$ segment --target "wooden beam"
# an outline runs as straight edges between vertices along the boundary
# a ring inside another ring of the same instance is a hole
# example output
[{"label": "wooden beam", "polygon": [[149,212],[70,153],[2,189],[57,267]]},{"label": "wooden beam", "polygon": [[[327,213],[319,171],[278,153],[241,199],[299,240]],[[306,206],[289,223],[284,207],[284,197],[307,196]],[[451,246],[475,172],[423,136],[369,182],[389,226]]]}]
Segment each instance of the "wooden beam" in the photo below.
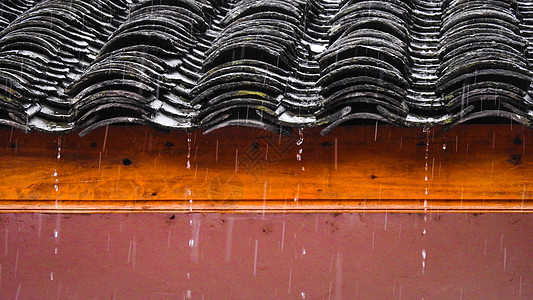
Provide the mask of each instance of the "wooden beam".
[{"label": "wooden beam", "polygon": [[291,137],[249,128],[226,128],[210,134],[177,132],[166,134],[144,127],[114,126],[97,130],[82,139],[76,134],[57,136],[38,133],[26,134],[6,128],[0,128],[0,211],[95,212],[193,211],[228,212],[339,211],[398,211],[415,212],[438,211],[496,211],[533,212],[533,154],[532,150],[533,131],[518,125],[461,125],[445,133],[438,127],[426,132],[419,128],[404,128],[382,125],[373,126],[339,127],[327,136],[321,136],[318,129],[305,129],[300,137],[297,131]]}]

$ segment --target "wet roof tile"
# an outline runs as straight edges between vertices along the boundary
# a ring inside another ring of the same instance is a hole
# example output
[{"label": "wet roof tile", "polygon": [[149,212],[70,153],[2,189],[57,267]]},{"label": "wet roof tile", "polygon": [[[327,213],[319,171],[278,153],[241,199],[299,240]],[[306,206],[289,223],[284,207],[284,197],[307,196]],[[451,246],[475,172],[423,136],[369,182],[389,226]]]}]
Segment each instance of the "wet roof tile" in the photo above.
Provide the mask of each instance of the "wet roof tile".
[{"label": "wet roof tile", "polygon": [[325,126],[324,133],[347,121],[367,119],[407,126],[453,125],[478,118],[504,117],[529,126],[533,117],[532,107],[531,66],[533,59],[533,1],[465,0],[360,1],[348,0],[159,0],[137,1],[113,0],[51,0],[45,1],[11,0],[0,5],[0,123],[27,131],[35,130],[62,133],[79,130],[84,134],[98,127],[116,123],[146,124],[157,128],[187,130],[203,128],[209,131],[226,126],[236,125],[278,130],[282,127]]}]

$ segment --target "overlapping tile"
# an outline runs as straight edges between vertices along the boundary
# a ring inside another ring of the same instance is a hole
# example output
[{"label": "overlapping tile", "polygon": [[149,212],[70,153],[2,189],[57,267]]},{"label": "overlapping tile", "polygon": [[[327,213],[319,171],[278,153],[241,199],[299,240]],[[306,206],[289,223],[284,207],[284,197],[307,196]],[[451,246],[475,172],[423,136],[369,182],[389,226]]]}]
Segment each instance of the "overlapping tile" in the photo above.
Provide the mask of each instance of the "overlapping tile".
[{"label": "overlapping tile", "polygon": [[480,118],[504,118],[529,125],[532,119],[533,3],[529,1],[399,0],[378,1],[370,0],[147,0],[97,0],[88,2],[80,0],[12,0],[0,4],[0,94],[0,123],[26,131],[37,130],[60,133],[78,130],[85,134],[98,127],[116,123],[143,124],[166,130],[191,130],[203,127],[207,132],[226,126],[258,127],[276,131],[297,127],[324,126],[323,134],[348,121],[366,119],[406,126],[430,127],[443,124],[449,126]]}]

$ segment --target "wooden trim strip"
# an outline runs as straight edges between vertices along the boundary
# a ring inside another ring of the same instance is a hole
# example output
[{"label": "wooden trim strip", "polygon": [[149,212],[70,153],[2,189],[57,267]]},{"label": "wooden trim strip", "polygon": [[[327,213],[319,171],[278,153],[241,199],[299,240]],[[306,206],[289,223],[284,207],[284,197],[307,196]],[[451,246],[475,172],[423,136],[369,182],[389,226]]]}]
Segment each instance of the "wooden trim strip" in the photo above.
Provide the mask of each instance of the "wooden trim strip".
[{"label": "wooden trim strip", "polygon": [[530,201],[523,206],[518,201],[496,201],[472,200],[463,203],[447,200],[432,200],[426,209],[420,208],[424,206],[418,201],[412,201],[406,200],[377,202],[373,200],[359,203],[351,200],[341,200],[334,203],[328,200],[319,201],[315,200],[306,200],[296,204],[275,200],[269,200],[265,206],[260,205],[255,201],[224,202],[208,201],[195,201],[192,205],[187,201],[97,201],[41,201],[37,203],[33,200],[21,201],[22,200],[11,201],[3,200],[0,206],[0,211],[6,213],[34,212],[91,213],[188,213],[196,212],[209,213],[314,213],[326,212],[331,213],[355,213],[378,212],[401,213],[448,213],[452,212],[485,213],[503,212],[508,213],[532,213],[533,209]]},{"label": "wooden trim strip", "polygon": [[177,132],[161,133],[141,126],[114,126],[100,129],[83,138],[73,134],[58,136],[37,133],[27,134],[0,127],[0,212],[38,211],[45,212],[215,212],[339,212],[388,211],[393,212],[488,211],[533,212],[533,152],[529,151],[533,137],[533,131],[516,125],[460,125],[445,133],[440,127],[428,131],[418,128],[402,128],[385,125],[371,126],[339,127],[327,136],[321,136],[318,129],[304,129],[302,140],[298,133],[288,137],[260,130],[245,128],[226,128],[210,134]]}]

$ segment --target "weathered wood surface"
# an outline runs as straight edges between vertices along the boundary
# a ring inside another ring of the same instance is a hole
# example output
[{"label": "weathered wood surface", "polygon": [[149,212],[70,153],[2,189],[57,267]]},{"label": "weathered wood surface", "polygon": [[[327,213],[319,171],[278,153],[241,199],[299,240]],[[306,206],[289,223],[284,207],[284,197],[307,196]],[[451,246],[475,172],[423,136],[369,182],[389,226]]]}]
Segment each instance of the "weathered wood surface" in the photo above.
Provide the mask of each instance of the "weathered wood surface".
[{"label": "weathered wood surface", "polygon": [[[197,132],[190,134],[183,132],[161,133],[145,127],[116,127],[102,128],[81,139],[75,134],[57,136],[35,133],[27,134],[0,127],[0,211],[116,212],[151,211],[252,211],[263,212],[298,211],[407,211],[414,212],[435,211],[533,211],[533,156],[532,150],[533,131],[517,125],[463,125],[446,132],[437,127],[426,133],[420,128],[409,129],[383,125],[376,126],[339,127],[326,137],[320,136],[317,129],[304,129],[302,145],[298,145],[298,132],[288,137],[264,131],[244,128],[226,128],[207,135]],[[301,161],[296,157],[302,148]]]}]

